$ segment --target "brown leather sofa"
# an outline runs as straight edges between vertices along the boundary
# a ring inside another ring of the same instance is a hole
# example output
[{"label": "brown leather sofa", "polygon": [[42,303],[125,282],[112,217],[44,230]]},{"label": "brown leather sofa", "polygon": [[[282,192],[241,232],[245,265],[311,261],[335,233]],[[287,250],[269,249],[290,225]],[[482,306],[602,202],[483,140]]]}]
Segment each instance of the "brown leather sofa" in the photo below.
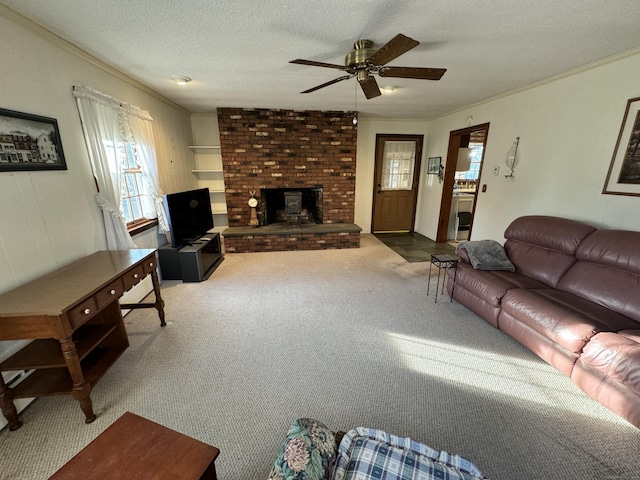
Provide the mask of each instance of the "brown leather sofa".
[{"label": "brown leather sofa", "polygon": [[459,249],[461,260],[456,271],[449,270],[448,289],[453,297],[492,325],[508,334],[566,375],[583,391],[640,429],[640,232],[598,229],[573,220],[546,216],[526,216],[517,219],[506,229],[504,250],[516,271],[480,270],[474,269],[465,250]]}]

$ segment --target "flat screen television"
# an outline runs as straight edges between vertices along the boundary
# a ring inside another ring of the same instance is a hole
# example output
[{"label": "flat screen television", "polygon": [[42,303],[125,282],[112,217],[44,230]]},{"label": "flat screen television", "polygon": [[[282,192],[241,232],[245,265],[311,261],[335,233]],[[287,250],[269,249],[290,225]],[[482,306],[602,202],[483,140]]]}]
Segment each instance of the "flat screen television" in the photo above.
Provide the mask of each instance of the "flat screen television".
[{"label": "flat screen television", "polygon": [[165,195],[164,200],[165,208],[168,215],[172,248],[179,248],[198,238],[214,227],[213,217],[211,207],[208,187],[199,189],[169,194]]}]

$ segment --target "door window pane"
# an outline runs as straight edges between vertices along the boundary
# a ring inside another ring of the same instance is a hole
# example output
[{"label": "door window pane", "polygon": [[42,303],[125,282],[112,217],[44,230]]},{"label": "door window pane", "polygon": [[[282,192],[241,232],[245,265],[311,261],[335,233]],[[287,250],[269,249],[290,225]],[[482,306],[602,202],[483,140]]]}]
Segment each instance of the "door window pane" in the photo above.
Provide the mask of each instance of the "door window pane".
[{"label": "door window pane", "polygon": [[384,146],[382,172],[381,185],[381,190],[385,191],[394,190],[411,190],[413,182],[415,163],[416,143],[413,141],[386,141]]}]

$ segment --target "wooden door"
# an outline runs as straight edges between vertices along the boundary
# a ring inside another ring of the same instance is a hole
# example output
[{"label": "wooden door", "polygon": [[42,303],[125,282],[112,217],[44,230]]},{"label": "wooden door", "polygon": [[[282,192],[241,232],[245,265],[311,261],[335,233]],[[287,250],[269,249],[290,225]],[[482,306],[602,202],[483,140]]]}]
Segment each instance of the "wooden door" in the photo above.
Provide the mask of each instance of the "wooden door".
[{"label": "wooden door", "polygon": [[415,216],[419,175],[423,141],[423,135],[386,135],[378,134],[376,138],[376,145],[372,231],[377,232],[404,231],[413,231]]}]

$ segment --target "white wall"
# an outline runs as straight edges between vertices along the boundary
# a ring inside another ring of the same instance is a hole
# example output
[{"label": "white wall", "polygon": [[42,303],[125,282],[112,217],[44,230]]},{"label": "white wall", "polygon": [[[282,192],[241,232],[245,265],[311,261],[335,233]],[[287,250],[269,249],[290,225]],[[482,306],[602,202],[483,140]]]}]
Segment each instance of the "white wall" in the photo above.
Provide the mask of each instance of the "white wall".
[{"label": "white wall", "polygon": [[[602,195],[602,191],[628,99],[640,96],[640,54],[636,54],[555,80],[518,93],[475,106],[429,122],[426,157],[441,156],[445,159],[450,131],[466,127],[468,117],[473,116],[473,125],[490,122],[484,167],[479,184],[487,184],[487,193],[479,192],[474,221],[472,240],[490,238],[502,241],[505,228],[514,219],[523,215],[535,214],[563,216],[601,227],[640,230],[640,197]],[[436,238],[438,210],[432,207],[440,204],[441,186],[436,180],[435,184],[421,183],[420,202],[425,203],[419,210],[415,230],[431,238]],[[516,166],[514,179],[504,179],[508,170],[504,163],[505,156],[516,136],[520,137],[520,163]],[[494,176],[492,172],[494,166],[501,166],[500,176]]]},{"label": "white wall", "polygon": [[2,68],[2,82],[0,86],[0,108],[57,118],[68,171],[0,172],[0,292],[8,290],[106,246],[101,214],[94,200],[95,188],[75,100],[72,95],[72,85],[84,84],[149,111],[154,120],[153,125],[162,188],[166,193],[197,186],[197,182],[192,172],[194,156],[187,146],[191,141],[190,116],[187,112],[158,98],[116,72],[112,72],[73,47],[0,5],[0,64]]},{"label": "white wall", "polygon": [[[426,183],[430,185],[434,177],[437,184],[437,176],[431,175],[426,175],[427,167],[427,159],[425,155],[427,140],[427,122],[418,120],[396,120],[372,119],[364,117],[359,117],[358,125],[356,167],[356,190],[354,222],[362,228],[363,233],[370,233],[371,229],[374,176],[375,169],[376,134],[393,134],[424,135],[423,154],[421,161],[420,184]],[[419,192],[418,200],[417,215],[423,215],[422,211],[431,207],[421,197]]]},{"label": "white wall", "polygon": [[[191,170],[194,165],[194,155],[187,147],[192,141],[189,113],[99,62],[0,4],[0,64],[2,68],[0,87],[0,107],[57,119],[68,171],[0,172],[0,294],[106,246],[102,215],[94,200],[95,187],[75,101],[72,92],[72,86],[83,84],[149,111],[154,120],[153,127],[159,166],[161,188],[167,193],[197,187],[197,181]],[[155,229],[143,232],[133,240],[142,248],[156,248],[160,240]],[[22,342],[0,342],[0,360],[20,346]]]}]

